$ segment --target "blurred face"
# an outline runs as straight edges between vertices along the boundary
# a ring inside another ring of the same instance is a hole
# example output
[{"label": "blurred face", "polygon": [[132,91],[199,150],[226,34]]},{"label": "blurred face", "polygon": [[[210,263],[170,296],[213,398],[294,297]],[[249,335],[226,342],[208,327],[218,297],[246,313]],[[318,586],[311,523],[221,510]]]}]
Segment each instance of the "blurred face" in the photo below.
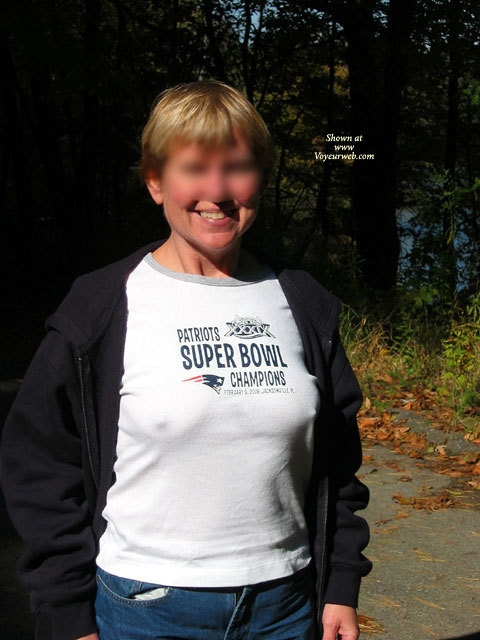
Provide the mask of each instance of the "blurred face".
[{"label": "blurred face", "polygon": [[163,204],[166,219],[171,229],[171,238],[180,243],[186,243],[202,254],[209,256],[227,252],[238,245],[242,235],[253,223],[258,209],[260,182],[263,174],[244,138],[235,130],[235,144],[225,149],[217,148],[206,150],[195,142],[174,146],[165,162],[161,176],[151,173],[145,181],[152,197],[157,204]]}]

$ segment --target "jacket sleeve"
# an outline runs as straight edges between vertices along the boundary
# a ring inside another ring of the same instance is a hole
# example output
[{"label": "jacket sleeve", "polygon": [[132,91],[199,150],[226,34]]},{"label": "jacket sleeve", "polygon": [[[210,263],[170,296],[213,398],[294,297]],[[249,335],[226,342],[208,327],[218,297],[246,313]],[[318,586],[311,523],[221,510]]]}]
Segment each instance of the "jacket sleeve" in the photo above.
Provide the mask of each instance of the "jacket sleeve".
[{"label": "jacket sleeve", "polygon": [[13,524],[27,545],[27,550],[18,563],[18,578],[30,593],[30,608],[36,615],[36,640],[71,640],[96,631],[94,611],[96,545],[91,525],[91,516],[86,502],[82,468],[82,443],[76,419],[79,400],[75,385],[76,375],[71,346],[60,333],[52,330],[45,336],[31,362],[7,418],[3,431],[1,456],[2,484],[8,511]]},{"label": "jacket sleeve", "polygon": [[361,553],[369,541],[369,527],[365,519],[355,513],[367,506],[369,499],[369,490],[355,475],[362,463],[362,449],[356,415],[362,404],[363,397],[359,384],[348,359],[337,328],[334,333],[328,380],[330,386],[327,425],[327,437],[329,488],[329,500],[327,536],[327,569],[324,602],[342,604],[357,607],[361,578],[370,572],[373,564]]}]

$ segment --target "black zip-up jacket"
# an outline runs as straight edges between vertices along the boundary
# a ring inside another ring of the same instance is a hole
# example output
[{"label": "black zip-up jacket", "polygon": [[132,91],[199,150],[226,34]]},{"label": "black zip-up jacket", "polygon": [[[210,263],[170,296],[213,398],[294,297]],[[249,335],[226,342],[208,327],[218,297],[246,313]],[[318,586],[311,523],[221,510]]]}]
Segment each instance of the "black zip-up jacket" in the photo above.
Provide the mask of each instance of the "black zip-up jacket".
[{"label": "black zip-up jacket", "polygon": [[[96,631],[94,603],[96,589],[95,572],[99,538],[107,525],[102,515],[108,490],[113,481],[127,313],[126,280],[131,271],[149,251],[156,249],[163,241],[155,241],[120,260],[77,278],[60,306],[44,323],[47,331],[30,364],[6,421],[2,441],[2,484],[11,520],[29,548],[18,563],[18,576],[30,593],[31,610],[37,614],[36,640],[72,640]],[[308,371],[316,376],[322,405],[315,423],[314,463],[305,503],[305,511],[315,575],[317,623],[321,633],[321,613],[325,602],[357,606],[361,577],[369,573],[373,564],[361,553],[369,541],[368,523],[354,512],[367,506],[370,491],[355,476],[363,460],[356,415],[364,399],[338,333],[339,299],[303,270],[282,268],[276,272],[301,335]]]}]

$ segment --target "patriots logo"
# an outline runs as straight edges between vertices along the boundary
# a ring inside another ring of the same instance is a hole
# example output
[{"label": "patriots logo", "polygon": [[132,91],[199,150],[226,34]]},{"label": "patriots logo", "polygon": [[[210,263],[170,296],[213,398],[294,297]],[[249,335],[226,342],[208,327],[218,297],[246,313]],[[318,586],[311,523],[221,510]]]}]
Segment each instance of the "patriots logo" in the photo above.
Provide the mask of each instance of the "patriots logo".
[{"label": "patriots logo", "polygon": [[199,382],[208,386],[214,390],[219,394],[224,381],[224,377],[213,375],[207,375],[199,375],[188,379],[182,380],[184,381],[195,382]]},{"label": "patriots logo", "polygon": [[262,323],[259,318],[235,316],[234,321],[226,323],[230,330],[224,336],[235,336],[239,338],[250,339],[261,337],[275,337],[269,330],[270,324]]}]

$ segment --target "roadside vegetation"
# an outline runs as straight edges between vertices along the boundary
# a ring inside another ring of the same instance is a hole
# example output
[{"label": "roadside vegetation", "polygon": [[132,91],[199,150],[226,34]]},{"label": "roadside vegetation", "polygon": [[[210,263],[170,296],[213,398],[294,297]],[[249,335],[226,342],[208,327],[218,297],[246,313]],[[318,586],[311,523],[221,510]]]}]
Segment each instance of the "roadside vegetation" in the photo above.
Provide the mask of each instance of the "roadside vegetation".
[{"label": "roadside vegetation", "polygon": [[480,292],[452,305],[443,304],[435,293],[424,286],[417,290],[397,288],[394,294],[390,293],[384,297],[377,296],[375,303],[362,301],[356,310],[344,303],[341,319],[341,334],[345,347],[358,378],[365,397],[364,408],[380,415],[392,407],[426,411],[433,424],[447,431],[461,431],[466,439],[480,442]]}]

